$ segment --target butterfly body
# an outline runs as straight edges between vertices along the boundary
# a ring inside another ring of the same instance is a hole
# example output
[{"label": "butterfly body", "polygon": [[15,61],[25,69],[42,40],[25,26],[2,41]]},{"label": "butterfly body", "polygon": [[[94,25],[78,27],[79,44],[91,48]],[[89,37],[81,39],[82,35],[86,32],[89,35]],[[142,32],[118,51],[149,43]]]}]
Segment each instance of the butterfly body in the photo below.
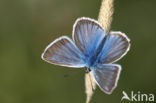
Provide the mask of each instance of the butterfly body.
[{"label": "butterfly body", "polygon": [[89,67],[93,67],[97,65],[99,62],[100,64],[100,58],[101,54],[105,53],[106,52],[102,52],[103,47],[105,43],[108,36],[107,34],[100,42],[98,48],[96,50],[94,49],[95,52],[92,54],[91,54],[87,65],[87,67],[89,63]]},{"label": "butterfly body", "polygon": [[117,64],[111,64],[118,60],[126,54],[129,49],[130,44],[129,41],[128,37],[124,34],[120,32],[105,32],[100,23],[92,19],[83,17],[84,18],[77,19],[73,27],[73,39],[72,41],[69,37],[63,36],[56,40],[50,44],[49,44],[45,50],[42,55],[42,59],[50,63],[63,66],[78,68],[83,67],[87,67],[87,68],[86,72],[90,72],[92,73],[97,84],[101,89],[103,91],[106,93],[111,94],[115,87],[116,87],[118,79],[120,74],[121,68],[121,66]]}]

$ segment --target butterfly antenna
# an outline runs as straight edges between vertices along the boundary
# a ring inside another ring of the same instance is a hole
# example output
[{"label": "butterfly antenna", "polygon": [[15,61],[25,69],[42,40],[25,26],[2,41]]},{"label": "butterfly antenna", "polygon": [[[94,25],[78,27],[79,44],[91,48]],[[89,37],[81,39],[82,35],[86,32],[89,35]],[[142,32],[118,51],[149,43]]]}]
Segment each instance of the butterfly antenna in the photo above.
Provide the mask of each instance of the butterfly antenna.
[{"label": "butterfly antenna", "polygon": [[65,78],[70,76],[68,75],[70,74],[65,74],[64,76]]},{"label": "butterfly antenna", "polygon": [[65,78],[79,74],[81,71],[76,71],[78,72],[74,71],[70,71],[70,73],[64,74],[63,77]]}]

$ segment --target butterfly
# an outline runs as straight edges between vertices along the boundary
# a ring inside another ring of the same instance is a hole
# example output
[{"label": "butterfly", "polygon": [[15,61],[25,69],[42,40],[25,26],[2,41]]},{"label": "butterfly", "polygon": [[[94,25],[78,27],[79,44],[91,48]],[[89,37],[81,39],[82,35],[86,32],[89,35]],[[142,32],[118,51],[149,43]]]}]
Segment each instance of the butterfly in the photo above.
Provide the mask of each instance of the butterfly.
[{"label": "butterfly", "polygon": [[68,37],[67,36],[63,36],[57,39],[48,45],[42,54],[41,58],[47,62],[52,64],[69,67],[77,68],[86,67],[86,72],[89,73],[91,72],[97,85],[99,86],[102,91],[110,95],[117,85],[121,69],[121,66],[117,64],[112,64],[115,62],[125,55],[129,49],[130,47],[130,41],[128,37],[123,33],[119,32],[106,32],[103,28],[99,22],[93,19],[85,17],[80,17],[82,18],[78,18],[73,26],[72,39],[72,40]]}]

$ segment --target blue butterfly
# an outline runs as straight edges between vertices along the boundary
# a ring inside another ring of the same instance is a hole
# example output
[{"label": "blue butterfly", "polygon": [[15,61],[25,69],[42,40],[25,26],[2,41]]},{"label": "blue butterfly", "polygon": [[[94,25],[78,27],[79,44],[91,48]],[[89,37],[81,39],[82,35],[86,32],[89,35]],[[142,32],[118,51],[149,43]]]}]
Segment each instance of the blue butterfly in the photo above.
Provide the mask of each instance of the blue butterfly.
[{"label": "blue butterfly", "polygon": [[73,31],[72,36],[73,40],[66,36],[63,36],[57,39],[48,45],[42,55],[42,59],[52,64],[63,66],[78,68],[83,67],[87,67],[87,72],[91,72],[97,84],[100,88],[103,91],[108,94],[111,94],[117,85],[117,81],[118,81],[121,69],[121,66],[117,64],[111,64],[118,60],[126,54],[130,47],[130,41],[127,36],[123,33],[119,32],[106,32],[98,21],[89,18],[83,17],[78,19],[77,19],[73,27]]}]

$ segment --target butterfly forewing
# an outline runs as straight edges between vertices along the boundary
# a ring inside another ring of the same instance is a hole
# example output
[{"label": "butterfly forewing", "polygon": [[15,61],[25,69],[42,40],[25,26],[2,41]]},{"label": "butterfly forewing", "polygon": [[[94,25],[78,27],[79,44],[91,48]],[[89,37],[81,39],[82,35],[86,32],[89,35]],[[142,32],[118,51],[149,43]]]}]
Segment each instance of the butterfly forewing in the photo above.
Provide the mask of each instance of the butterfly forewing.
[{"label": "butterfly forewing", "polygon": [[98,86],[99,86],[102,91],[108,94],[111,94],[112,92],[115,88],[117,84],[117,83],[120,73],[121,68],[120,65],[112,64],[99,64],[93,68],[92,71],[93,74]]},{"label": "butterfly forewing", "polygon": [[74,67],[84,67],[85,65],[83,61],[83,55],[73,42],[72,42],[68,37],[64,36],[62,37],[61,37],[50,44],[49,44],[45,50],[42,55],[42,59],[50,63],[63,66]]}]

